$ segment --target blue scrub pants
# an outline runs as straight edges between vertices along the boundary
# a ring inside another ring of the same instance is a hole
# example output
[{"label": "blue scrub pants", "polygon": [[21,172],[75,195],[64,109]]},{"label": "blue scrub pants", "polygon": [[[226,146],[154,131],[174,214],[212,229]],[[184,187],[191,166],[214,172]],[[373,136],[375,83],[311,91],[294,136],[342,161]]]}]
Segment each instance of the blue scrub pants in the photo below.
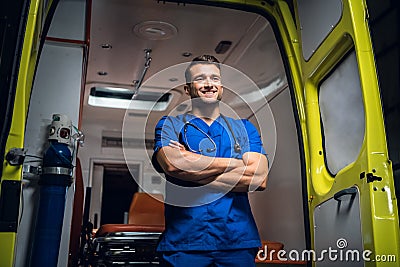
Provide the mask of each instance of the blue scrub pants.
[{"label": "blue scrub pants", "polygon": [[160,259],[160,266],[163,267],[255,267],[255,257],[258,249],[240,249],[236,250],[212,251],[181,251],[161,252]]}]

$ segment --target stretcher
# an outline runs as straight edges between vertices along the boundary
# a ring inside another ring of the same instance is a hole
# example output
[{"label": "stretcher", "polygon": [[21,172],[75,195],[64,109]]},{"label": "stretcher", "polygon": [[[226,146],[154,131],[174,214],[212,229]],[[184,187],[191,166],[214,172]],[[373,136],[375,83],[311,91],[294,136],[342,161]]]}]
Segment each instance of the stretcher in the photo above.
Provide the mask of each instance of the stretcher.
[{"label": "stretcher", "polygon": [[159,238],[165,228],[164,215],[164,207],[162,195],[157,194],[135,193],[130,208],[129,213],[128,224],[106,224],[101,226],[94,235],[90,243],[90,260],[91,266],[158,266],[159,260],[156,251]]}]

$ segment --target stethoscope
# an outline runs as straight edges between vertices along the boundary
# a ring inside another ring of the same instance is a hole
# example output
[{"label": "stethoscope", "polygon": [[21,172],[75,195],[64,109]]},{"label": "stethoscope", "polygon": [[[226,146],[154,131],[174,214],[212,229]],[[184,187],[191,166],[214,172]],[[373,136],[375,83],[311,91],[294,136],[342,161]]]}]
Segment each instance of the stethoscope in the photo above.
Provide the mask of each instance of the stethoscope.
[{"label": "stethoscope", "polygon": [[[196,125],[192,123],[187,121],[186,117],[188,113],[184,113],[183,116],[183,120],[184,124],[183,129],[184,133],[183,136],[183,140],[187,147],[191,152],[199,153],[203,153],[203,149],[197,150],[192,149],[187,139],[187,130],[188,126],[191,126],[200,132],[205,136],[206,136],[208,140],[212,143],[213,147],[212,148],[208,148],[205,150],[209,153],[216,151],[217,147],[216,143],[213,140],[208,134]],[[227,125],[230,132],[233,138],[235,143],[234,145],[234,149],[235,153],[241,153],[241,148],[240,144],[239,144],[230,124],[226,118],[223,114],[219,114],[223,119]]]}]

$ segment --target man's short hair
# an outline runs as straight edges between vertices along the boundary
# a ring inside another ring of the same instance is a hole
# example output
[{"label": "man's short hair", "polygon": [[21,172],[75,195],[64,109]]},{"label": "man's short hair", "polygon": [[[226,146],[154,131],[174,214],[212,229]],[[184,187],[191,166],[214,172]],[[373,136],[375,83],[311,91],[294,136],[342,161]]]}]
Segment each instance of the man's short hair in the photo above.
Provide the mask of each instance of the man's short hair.
[{"label": "man's short hair", "polygon": [[216,65],[220,70],[220,64],[219,60],[215,57],[211,55],[202,55],[194,58],[186,69],[185,74],[186,83],[189,83],[187,84],[192,83],[190,70],[192,66],[199,64],[211,64]]}]

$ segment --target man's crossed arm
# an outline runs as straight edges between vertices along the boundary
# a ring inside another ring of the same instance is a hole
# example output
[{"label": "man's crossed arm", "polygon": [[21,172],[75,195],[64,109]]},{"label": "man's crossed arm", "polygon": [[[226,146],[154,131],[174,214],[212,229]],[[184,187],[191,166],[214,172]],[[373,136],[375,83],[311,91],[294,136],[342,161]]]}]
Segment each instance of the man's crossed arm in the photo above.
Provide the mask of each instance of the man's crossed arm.
[{"label": "man's crossed arm", "polygon": [[247,152],[243,154],[243,159],[212,157],[197,154],[186,150],[183,145],[175,141],[171,141],[169,145],[161,148],[156,155],[157,160],[165,173],[171,176],[182,180],[189,181],[201,184],[209,184],[218,188],[231,190],[237,192],[245,192],[257,190],[265,190],[268,173],[268,162],[265,155],[255,152]]}]

